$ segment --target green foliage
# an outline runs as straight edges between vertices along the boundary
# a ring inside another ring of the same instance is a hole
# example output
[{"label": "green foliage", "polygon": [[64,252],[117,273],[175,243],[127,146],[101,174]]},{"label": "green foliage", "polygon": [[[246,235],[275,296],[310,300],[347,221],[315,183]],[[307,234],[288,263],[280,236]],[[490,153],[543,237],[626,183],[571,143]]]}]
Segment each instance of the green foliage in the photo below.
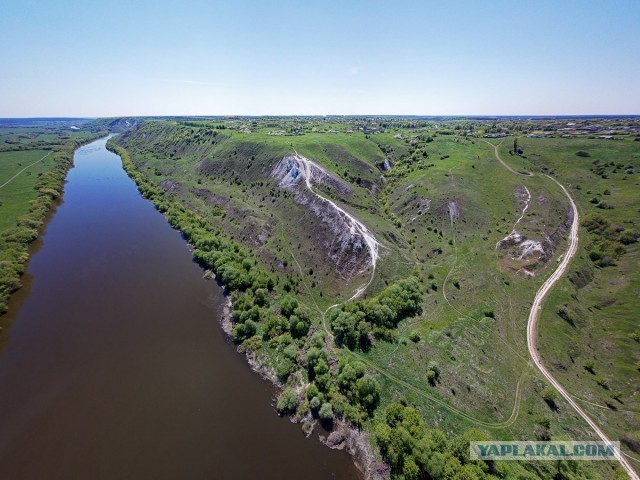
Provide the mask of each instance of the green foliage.
[{"label": "green foliage", "polygon": [[310,384],[307,388],[306,392],[307,396],[307,399],[311,400],[313,398],[318,396],[319,392],[319,391],[316,385],[312,384]]},{"label": "green foliage", "polygon": [[281,393],[278,398],[276,403],[276,407],[277,411],[281,414],[286,414],[294,412],[297,406],[297,397],[294,390],[290,387],[286,387]]},{"label": "green foliage", "polygon": [[589,253],[589,257],[598,267],[605,267],[615,265],[620,256],[626,252],[625,246],[636,242],[638,237],[634,231],[617,228],[612,227],[611,223],[604,215],[597,213],[590,213],[584,217],[581,223],[592,236],[592,242],[586,247]]},{"label": "green foliage", "polygon": [[269,306],[269,302],[268,295],[266,289],[262,288],[258,288],[254,293],[254,300],[255,304],[261,307],[267,307]]},{"label": "green foliage", "polygon": [[430,385],[434,386],[440,379],[440,370],[438,366],[435,362],[431,362],[428,367],[427,372],[427,378]]},{"label": "green foliage", "polygon": [[276,373],[278,377],[282,382],[286,382],[288,378],[295,370],[296,366],[294,362],[288,358],[285,358],[278,360],[275,366],[276,370]]},{"label": "green foliage", "polygon": [[554,388],[550,386],[546,386],[543,390],[542,393],[542,397],[545,402],[553,409],[557,408],[555,403],[557,399],[558,395],[558,393]]},{"label": "green foliage", "polygon": [[306,361],[309,378],[314,381],[317,387],[321,391],[326,391],[330,382],[330,378],[328,362],[328,353],[325,348],[311,347],[307,353]]},{"label": "green foliage", "polygon": [[319,417],[323,422],[327,423],[332,421],[333,419],[333,415],[334,415],[331,403],[326,402],[324,403],[323,403],[319,410]]},{"label": "green foliage", "polygon": [[595,368],[596,366],[595,361],[591,360],[584,362],[584,369],[588,371],[589,373],[594,374],[595,374]]},{"label": "green foliage", "polygon": [[418,280],[413,276],[398,282],[388,287],[377,296],[371,299],[347,304],[331,311],[329,320],[337,343],[351,349],[359,348],[367,349],[369,340],[369,334],[374,331],[379,338],[388,338],[386,333],[397,326],[400,321],[421,313],[422,307],[422,294]]},{"label": "green foliage", "polygon": [[427,429],[419,413],[415,408],[397,403],[391,403],[385,408],[384,421],[377,423],[374,429],[374,436],[384,458],[391,466],[392,478],[430,478],[435,480],[452,478],[486,479],[490,478],[488,465],[483,461],[469,461],[469,442],[473,440],[488,440],[485,435],[475,430],[471,430],[448,441],[442,431]]},{"label": "green foliage", "polygon": [[366,373],[365,366],[361,361],[353,361],[348,357],[340,361],[337,383],[340,391],[349,401],[350,405],[356,409],[351,413],[356,423],[372,415],[374,411],[377,407],[380,399],[380,386],[377,380]]},{"label": "green foliage", "polygon": [[567,306],[561,306],[556,312],[563,320],[567,321],[570,325],[575,326],[576,322],[575,318],[574,317],[568,309]]},{"label": "green foliage", "polygon": [[316,412],[321,407],[322,403],[321,399],[317,396],[313,396],[310,401],[310,407],[312,411]]},{"label": "green foliage", "polygon": [[281,311],[282,315],[286,318],[290,318],[294,313],[298,307],[298,303],[296,299],[290,296],[285,296],[281,302]]},{"label": "green foliage", "polygon": [[233,337],[236,342],[241,342],[246,339],[255,335],[257,331],[257,326],[255,322],[251,320],[247,320],[246,322],[234,325],[233,332]]}]

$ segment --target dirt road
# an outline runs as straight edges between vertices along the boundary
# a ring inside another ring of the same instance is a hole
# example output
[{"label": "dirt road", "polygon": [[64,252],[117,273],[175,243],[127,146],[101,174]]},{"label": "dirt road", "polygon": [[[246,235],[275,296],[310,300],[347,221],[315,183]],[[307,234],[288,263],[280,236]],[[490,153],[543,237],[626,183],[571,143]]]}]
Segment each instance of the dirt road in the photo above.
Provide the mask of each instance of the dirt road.
[{"label": "dirt road", "polygon": [[29,168],[47,158],[52,152],[51,151],[38,160],[20,170],[20,171],[0,186],[0,189],[4,187],[10,183],[16,178]]},{"label": "dirt road", "polygon": [[[539,289],[534,299],[530,312],[527,325],[527,340],[528,348],[532,361],[544,377],[587,423],[602,441],[607,443],[612,442],[576,402],[573,398],[551,374],[544,365],[537,348],[537,326],[545,297],[565,272],[578,247],[578,237],[579,217],[577,208],[571,196],[564,186],[551,177],[547,176],[561,188],[569,200],[574,214],[569,237],[569,246],[558,267]],[[627,472],[632,480],[640,480],[638,476],[627,459],[620,451],[616,451],[616,458]]]},{"label": "dirt road", "polygon": [[503,160],[500,156],[498,150],[499,145],[495,145],[487,140],[482,140],[486,143],[494,148],[494,152],[497,159],[504,167],[512,173],[517,175],[528,176],[532,176],[533,174],[529,172],[515,170],[512,168],[505,162]]}]

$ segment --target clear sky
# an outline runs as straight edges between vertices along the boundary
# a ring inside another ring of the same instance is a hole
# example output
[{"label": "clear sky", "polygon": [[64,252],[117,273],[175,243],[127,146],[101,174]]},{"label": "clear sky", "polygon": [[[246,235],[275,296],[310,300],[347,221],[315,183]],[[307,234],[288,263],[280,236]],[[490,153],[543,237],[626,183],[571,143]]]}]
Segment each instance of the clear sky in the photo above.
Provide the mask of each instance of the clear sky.
[{"label": "clear sky", "polygon": [[0,9],[0,116],[69,116],[273,114],[380,114],[457,115],[640,114],[640,0],[510,0],[500,1],[280,0],[186,1],[168,0],[3,0]]}]

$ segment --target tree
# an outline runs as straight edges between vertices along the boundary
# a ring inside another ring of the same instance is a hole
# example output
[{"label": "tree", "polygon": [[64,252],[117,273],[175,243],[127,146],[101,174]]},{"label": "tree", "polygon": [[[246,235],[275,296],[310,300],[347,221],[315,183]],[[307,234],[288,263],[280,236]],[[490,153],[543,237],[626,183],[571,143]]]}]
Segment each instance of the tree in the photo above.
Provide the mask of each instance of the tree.
[{"label": "tree", "polygon": [[327,402],[324,402],[320,408],[319,412],[319,416],[322,421],[328,423],[332,421],[333,419],[333,411],[331,403]]},{"label": "tree", "polygon": [[261,307],[269,306],[268,305],[269,303],[267,294],[265,290],[266,289],[260,288],[255,291],[254,296],[254,300],[255,304]]},{"label": "tree", "polygon": [[306,389],[307,399],[311,400],[312,399],[317,396],[318,396],[319,392],[318,388],[314,384],[310,384]]},{"label": "tree", "polygon": [[233,338],[236,342],[240,342],[256,334],[257,326],[255,322],[247,319],[245,323],[239,323],[234,326],[232,334]]},{"label": "tree", "polygon": [[295,411],[297,404],[297,397],[294,390],[290,387],[286,387],[282,392],[278,398],[276,405],[277,411],[281,414],[286,414]]},{"label": "tree", "polygon": [[417,480],[420,476],[420,472],[418,467],[413,456],[409,455],[404,458],[403,469],[403,475],[406,480]]},{"label": "tree", "polygon": [[322,359],[326,361],[328,357],[327,351],[324,348],[312,347],[308,351],[306,357],[307,366],[310,374],[313,372],[320,359]]},{"label": "tree", "polygon": [[310,406],[311,410],[316,411],[321,407],[322,403],[319,397],[318,396],[314,396],[311,400],[310,402]]},{"label": "tree", "polygon": [[377,406],[379,401],[379,390],[380,388],[378,382],[372,377],[368,375],[365,375],[356,381],[356,390],[359,401],[367,410],[370,415],[371,415]]},{"label": "tree", "polygon": [[331,326],[335,336],[336,343],[340,346],[345,346],[351,349],[355,348],[358,336],[357,335],[356,328],[357,318],[355,314],[349,312],[341,311],[331,322]]},{"label": "tree", "polygon": [[295,311],[298,306],[298,303],[296,299],[290,296],[285,296],[281,304],[281,311],[282,315],[288,318],[293,315]]},{"label": "tree", "polygon": [[438,381],[440,377],[440,371],[438,366],[435,362],[431,362],[428,367],[427,374],[427,378],[429,382],[432,386],[435,385],[436,381]]}]

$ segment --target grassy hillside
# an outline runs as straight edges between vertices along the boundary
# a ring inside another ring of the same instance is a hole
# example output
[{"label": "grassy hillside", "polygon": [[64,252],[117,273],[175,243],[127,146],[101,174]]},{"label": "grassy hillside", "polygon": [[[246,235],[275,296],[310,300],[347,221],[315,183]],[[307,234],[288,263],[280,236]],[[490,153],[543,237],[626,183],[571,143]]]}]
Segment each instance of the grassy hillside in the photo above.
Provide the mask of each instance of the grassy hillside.
[{"label": "grassy hillside", "polygon": [[[298,119],[147,121],[124,133],[111,142],[142,191],[196,247],[194,257],[228,286],[234,299],[234,337],[242,350],[256,355],[285,386],[277,409],[304,419],[318,418],[328,424],[341,418],[374,434],[370,437],[395,475],[411,479],[414,466],[424,475],[434,458],[418,445],[439,429],[451,439],[442,452],[466,478],[528,474],[545,478],[580,478],[586,475],[611,476],[613,466],[546,463],[500,466],[468,461],[466,455],[455,455],[455,444],[474,436],[503,439],[592,439],[587,426],[560,400],[552,404],[542,398],[547,383],[530,367],[526,343],[526,322],[533,297],[566,248],[566,232],[572,219],[568,201],[547,173],[571,188],[584,218],[592,220],[581,232],[581,251],[570,273],[546,304],[540,329],[543,358],[570,392],[595,404],[590,412],[614,439],[623,438],[627,448],[636,448],[638,427],[635,387],[637,383],[637,281],[633,224],[637,216],[638,142],[549,138],[505,138],[509,131],[534,131],[539,124],[493,122],[339,119]],[[370,264],[368,251],[347,234],[327,199],[364,224],[380,244],[378,263]],[[396,423],[388,423],[399,402],[417,409],[422,420],[416,436],[401,448],[392,444]],[[312,189],[326,200],[318,199],[297,177],[295,153],[313,162],[318,176]],[[496,160],[494,144],[513,171]],[[344,303],[366,284],[366,290],[357,299]],[[594,228],[590,211],[600,213]],[[603,230],[611,239],[598,243]]]}]

